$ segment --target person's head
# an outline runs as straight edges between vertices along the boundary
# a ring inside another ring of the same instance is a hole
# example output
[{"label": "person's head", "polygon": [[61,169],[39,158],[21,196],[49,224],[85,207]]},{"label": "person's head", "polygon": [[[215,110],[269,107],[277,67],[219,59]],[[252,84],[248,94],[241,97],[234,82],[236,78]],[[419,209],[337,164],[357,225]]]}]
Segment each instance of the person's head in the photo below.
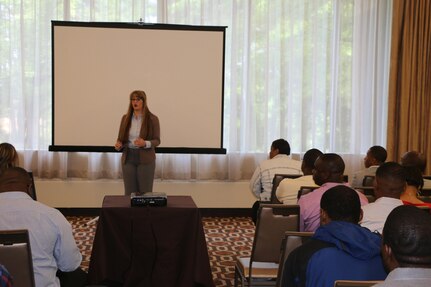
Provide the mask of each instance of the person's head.
[{"label": "person's head", "polygon": [[344,221],[356,224],[362,219],[362,211],[359,197],[356,191],[353,189],[344,185],[338,185],[334,187],[327,190],[322,196],[320,204],[321,209],[320,212],[320,219],[321,225],[327,224],[331,221]]},{"label": "person's head", "polygon": [[402,166],[416,166],[422,172],[420,173],[424,173],[426,168],[427,162],[426,158],[423,154],[416,151],[408,151],[410,152],[406,152],[401,158],[400,162]]},{"label": "person's head", "polygon": [[367,153],[364,159],[364,164],[366,168],[370,167],[371,166],[380,165],[385,162],[387,157],[387,153],[386,149],[380,146],[372,146],[367,152]]},{"label": "person's head", "polygon": [[18,164],[19,159],[18,158],[18,154],[15,149],[14,146],[8,143],[1,143],[0,146],[0,174],[6,169],[12,167],[19,165]]},{"label": "person's head", "polygon": [[304,154],[302,162],[301,169],[304,175],[312,175],[314,167],[314,164],[316,160],[319,156],[323,154],[320,150],[314,148],[309,150]]},{"label": "person's head", "polygon": [[0,192],[20,191],[28,193],[31,183],[31,179],[28,173],[25,169],[18,167],[12,167],[5,170],[0,176]]},{"label": "person's head", "polygon": [[147,103],[147,97],[145,92],[141,90],[136,90],[131,92],[129,97],[130,101],[128,112],[131,115],[134,111],[139,112],[145,112],[148,110]]},{"label": "person's head", "polygon": [[376,172],[374,184],[374,190],[376,198],[385,197],[396,198],[400,198],[400,196],[404,191],[406,187],[406,180],[407,176],[406,171],[401,165],[395,162],[386,162],[379,166]]},{"label": "person's head", "polygon": [[269,157],[272,158],[278,154],[281,154],[290,155],[290,146],[288,142],[286,140],[282,139],[278,139],[272,142],[272,143],[270,152]]},{"label": "person's head", "polygon": [[398,267],[414,267],[431,268],[431,215],[423,210],[411,205],[401,205],[392,210],[386,220],[383,230],[382,254],[383,262],[388,272]]},{"label": "person's head", "polygon": [[406,172],[406,178],[407,186],[411,186],[417,189],[418,190],[422,189],[424,182],[423,177],[421,172],[417,167],[413,166],[405,166],[404,168]]},{"label": "person's head", "polygon": [[316,184],[320,186],[321,185],[328,182],[335,182],[339,183],[343,182],[343,175],[345,167],[344,161],[338,154],[332,153],[327,153],[319,156],[314,164],[313,175],[313,179]]}]

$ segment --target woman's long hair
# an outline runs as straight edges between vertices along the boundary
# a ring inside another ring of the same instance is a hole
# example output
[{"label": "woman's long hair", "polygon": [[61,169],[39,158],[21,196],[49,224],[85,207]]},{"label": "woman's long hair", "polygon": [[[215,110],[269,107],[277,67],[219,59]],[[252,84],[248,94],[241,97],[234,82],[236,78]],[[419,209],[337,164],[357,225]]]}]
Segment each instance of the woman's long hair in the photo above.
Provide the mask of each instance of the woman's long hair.
[{"label": "woman's long hair", "polygon": [[141,99],[143,103],[143,121],[142,125],[145,125],[144,134],[144,140],[149,137],[151,137],[153,133],[151,120],[151,116],[152,114],[149,109],[147,103],[147,97],[145,92],[141,90],[136,90],[131,92],[129,99],[130,100],[128,110],[126,114],[126,126],[124,134],[120,136],[120,140],[124,142],[128,140],[130,127],[131,125],[131,121],[133,114],[134,111],[133,106],[131,99],[135,97]]},{"label": "woman's long hair", "polygon": [[14,146],[8,143],[1,143],[0,146],[0,174],[2,174],[4,170],[8,169],[6,168],[14,167],[18,165],[18,154],[15,149]]}]

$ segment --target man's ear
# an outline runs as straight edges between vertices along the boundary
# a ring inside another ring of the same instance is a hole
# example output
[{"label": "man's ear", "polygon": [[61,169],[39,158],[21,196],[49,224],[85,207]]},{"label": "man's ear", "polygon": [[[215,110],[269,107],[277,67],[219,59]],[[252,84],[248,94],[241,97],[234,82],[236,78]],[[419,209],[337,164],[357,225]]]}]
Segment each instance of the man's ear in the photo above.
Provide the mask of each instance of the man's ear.
[{"label": "man's ear", "polygon": [[361,207],[360,211],[359,222],[361,222],[363,218],[363,211]]},{"label": "man's ear", "polygon": [[398,267],[399,267],[399,264],[394,255],[391,247],[383,243],[382,246],[381,250],[382,258],[384,265],[388,273],[389,272],[393,270]]},{"label": "man's ear", "polygon": [[327,224],[331,221],[326,211],[322,209],[320,209],[320,224],[321,226]]}]

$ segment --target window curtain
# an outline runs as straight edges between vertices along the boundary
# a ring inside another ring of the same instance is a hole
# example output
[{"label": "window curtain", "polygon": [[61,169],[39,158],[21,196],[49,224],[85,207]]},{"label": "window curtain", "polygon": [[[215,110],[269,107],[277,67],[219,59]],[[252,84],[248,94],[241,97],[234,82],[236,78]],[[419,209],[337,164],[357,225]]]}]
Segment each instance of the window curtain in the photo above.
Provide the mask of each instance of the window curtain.
[{"label": "window curtain", "polygon": [[21,165],[41,178],[67,178],[76,177],[86,179],[110,178],[121,179],[120,155],[116,153],[54,153],[47,151],[51,141],[51,20],[128,22],[135,21],[183,24],[227,26],[225,71],[224,146],[228,152],[224,155],[157,154],[156,178],[163,180],[249,180],[258,162],[267,158],[271,142],[278,138],[285,138],[291,145],[293,156],[299,159],[306,150],[313,148],[341,154],[346,162],[346,173],[362,168],[362,156],[372,144],[386,145],[387,103],[392,7],[392,0],[289,0],[232,1],[218,0],[123,0],[111,1],[73,0],[51,1],[0,0],[0,140],[12,143],[19,151]]},{"label": "window curtain", "polygon": [[[406,151],[414,150],[424,153],[429,162],[431,158],[431,125],[429,116],[431,107],[431,2],[426,0],[394,0],[391,62],[390,67],[389,106],[388,131],[388,155],[397,162]],[[431,169],[429,163],[425,174],[431,174]]]}]

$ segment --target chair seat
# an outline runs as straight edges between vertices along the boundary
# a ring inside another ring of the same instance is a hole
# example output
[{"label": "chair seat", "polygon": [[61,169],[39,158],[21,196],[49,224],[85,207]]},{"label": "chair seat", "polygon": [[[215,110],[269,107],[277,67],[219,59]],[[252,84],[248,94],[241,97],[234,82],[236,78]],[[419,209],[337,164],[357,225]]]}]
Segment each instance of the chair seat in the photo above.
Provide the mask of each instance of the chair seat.
[{"label": "chair seat", "polygon": [[[276,279],[277,277],[278,268],[279,264],[275,263],[267,262],[253,262],[253,265],[252,278],[261,278]],[[247,277],[249,277],[249,271],[250,257],[241,257],[237,259],[236,267]]]}]

